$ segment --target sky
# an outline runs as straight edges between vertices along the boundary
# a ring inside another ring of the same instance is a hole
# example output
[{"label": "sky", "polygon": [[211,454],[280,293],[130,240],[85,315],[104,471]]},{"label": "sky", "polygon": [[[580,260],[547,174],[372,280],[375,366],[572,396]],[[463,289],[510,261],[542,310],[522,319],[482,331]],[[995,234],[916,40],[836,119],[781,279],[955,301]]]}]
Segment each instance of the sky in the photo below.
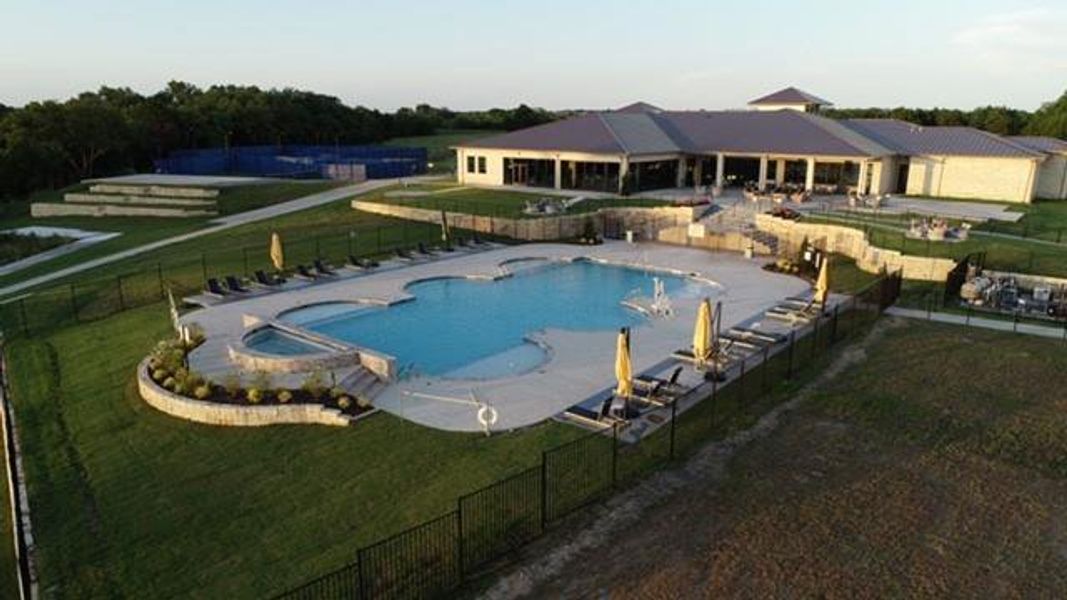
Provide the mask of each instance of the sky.
[{"label": "sky", "polygon": [[34,100],[61,99],[106,85],[150,93],[177,79],[203,86],[220,83],[299,88],[337,96],[347,104],[390,110],[423,102],[462,111],[524,103],[551,109],[617,107],[639,99],[670,109],[735,108],[756,97],[792,84],[844,107],[899,106],[971,108],[991,104],[1033,110],[1067,90],[1067,1],[895,0],[891,2],[663,0],[485,0],[230,1],[0,0],[0,102],[17,107]]}]

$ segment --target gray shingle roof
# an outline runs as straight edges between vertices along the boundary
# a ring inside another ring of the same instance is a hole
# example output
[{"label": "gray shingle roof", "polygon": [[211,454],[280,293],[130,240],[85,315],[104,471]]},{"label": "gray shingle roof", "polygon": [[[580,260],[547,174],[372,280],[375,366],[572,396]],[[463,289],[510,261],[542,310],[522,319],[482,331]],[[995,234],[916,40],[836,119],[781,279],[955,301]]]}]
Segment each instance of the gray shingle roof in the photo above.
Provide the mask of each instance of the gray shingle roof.
[{"label": "gray shingle roof", "polygon": [[646,102],[638,101],[619,108],[614,111],[618,113],[655,113],[662,112],[662,109]]},{"label": "gray shingle roof", "polygon": [[853,119],[841,122],[860,134],[877,142],[899,154],[910,155],[946,155],[992,157],[1039,157],[1039,153],[998,135],[968,127],[926,127],[895,119]]},{"label": "gray shingle roof", "polygon": [[780,104],[815,104],[825,106],[829,106],[833,104],[828,101],[803,91],[795,87],[788,87],[778,91],[756,99],[749,102],[749,105]]},{"label": "gray shingle roof", "polygon": [[567,151],[606,154],[622,154],[628,152],[598,113],[587,113],[580,115],[524,129],[487,137],[458,145],[464,147],[520,150]]},{"label": "gray shingle roof", "polygon": [[1052,137],[1040,136],[1010,136],[1006,138],[1015,143],[1035,151],[1047,153],[1067,153],[1067,141]]}]

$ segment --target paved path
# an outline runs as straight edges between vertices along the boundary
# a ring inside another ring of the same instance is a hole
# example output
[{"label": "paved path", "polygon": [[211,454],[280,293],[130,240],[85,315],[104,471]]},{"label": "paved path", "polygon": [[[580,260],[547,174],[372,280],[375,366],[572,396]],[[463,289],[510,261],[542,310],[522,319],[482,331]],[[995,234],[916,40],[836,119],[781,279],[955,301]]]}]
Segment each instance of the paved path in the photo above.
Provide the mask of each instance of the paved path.
[{"label": "paved path", "polygon": [[394,178],[386,180],[375,180],[338,188],[261,208],[212,220],[213,225],[206,228],[168,238],[94,259],[23,281],[0,289],[0,298],[77,273],[122,260],[164,247],[247,224],[272,218],[294,212],[316,207],[398,183]]},{"label": "paved path", "polygon": [[1010,321],[962,315],[948,313],[934,312],[928,313],[924,310],[903,308],[894,306],[887,309],[887,313],[895,316],[925,320],[951,324],[963,325],[993,330],[1004,331],[1057,339],[1067,339],[1067,327],[1057,327],[1024,323],[1014,323]]}]

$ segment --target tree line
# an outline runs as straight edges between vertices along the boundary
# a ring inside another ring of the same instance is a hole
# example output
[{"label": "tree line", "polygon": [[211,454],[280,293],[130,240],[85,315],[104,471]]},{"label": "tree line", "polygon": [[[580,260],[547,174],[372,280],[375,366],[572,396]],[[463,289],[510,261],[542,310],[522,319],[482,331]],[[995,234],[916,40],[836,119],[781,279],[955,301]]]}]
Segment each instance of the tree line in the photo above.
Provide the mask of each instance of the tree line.
[{"label": "tree line", "polygon": [[1002,106],[986,106],[967,111],[957,109],[939,108],[928,109],[899,107],[895,108],[860,108],[830,109],[823,111],[824,115],[834,118],[890,118],[903,120],[925,126],[969,126],[1001,135],[1034,135],[1067,138],[1067,91],[1059,99],[1045,104],[1034,113]]},{"label": "tree line", "polygon": [[522,105],[512,109],[460,112],[424,105],[387,112],[344,104],[336,97],[293,89],[262,89],[252,86],[219,85],[203,89],[185,82],[172,82],[160,91],[146,96],[125,88],[104,87],[95,92],[86,92],[65,101],[32,102],[19,109],[0,105],[0,198],[11,200],[41,189],[55,189],[86,178],[152,169],[152,161],[176,149],[275,144],[373,144],[397,137],[428,135],[440,129],[476,129],[513,130],[558,119],[557,113]]},{"label": "tree line", "polygon": [[[443,129],[516,130],[567,116],[571,112],[554,112],[522,105],[515,108],[478,111],[456,111],[424,104],[389,112],[344,104],[336,97],[295,89],[262,89],[252,86],[217,85],[204,89],[176,80],[158,92],[145,96],[126,88],[105,87],[64,101],[33,102],[17,109],[0,104],[0,199],[22,198],[36,190],[59,188],[82,179],[152,169],[152,161],[176,149],[275,144],[369,144],[397,137],[428,135]],[[995,105],[972,110],[901,108],[832,109],[825,115],[837,118],[897,118],[923,125],[966,125],[1004,135],[1027,134],[1067,138],[1067,91],[1058,100],[1046,104],[1034,113]]]}]

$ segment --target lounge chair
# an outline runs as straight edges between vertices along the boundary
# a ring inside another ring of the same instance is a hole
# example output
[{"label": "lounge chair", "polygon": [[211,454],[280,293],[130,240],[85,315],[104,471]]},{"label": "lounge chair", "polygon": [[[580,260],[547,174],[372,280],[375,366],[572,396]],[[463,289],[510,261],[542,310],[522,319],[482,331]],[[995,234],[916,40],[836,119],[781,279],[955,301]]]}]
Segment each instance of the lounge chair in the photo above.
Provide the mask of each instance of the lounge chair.
[{"label": "lounge chair", "polygon": [[402,249],[398,248],[395,251],[396,258],[407,261],[413,260],[413,256],[408,252]]},{"label": "lounge chair", "polygon": [[469,243],[467,239],[462,237],[457,237],[456,242],[459,247],[465,248],[469,246]]},{"label": "lounge chair", "polygon": [[268,275],[262,270],[257,270],[254,274],[254,281],[262,286],[271,287],[284,283],[284,277]]},{"label": "lounge chair", "polygon": [[417,245],[417,252],[422,255],[429,256],[435,254],[428,249],[423,242],[419,242]]},{"label": "lounge chair", "polygon": [[205,289],[210,294],[220,296],[224,296],[228,295],[228,291],[224,288],[216,278],[209,278],[206,283]]},{"label": "lounge chair", "polygon": [[372,269],[379,266],[379,262],[366,258],[360,258],[350,254],[349,261],[352,266],[363,269]]},{"label": "lounge chair", "polygon": [[227,286],[232,292],[237,293],[246,293],[249,291],[235,276],[231,275],[225,275],[225,282]]},{"label": "lounge chair", "polygon": [[683,366],[677,366],[670,377],[666,379],[645,375],[641,375],[635,378],[634,381],[636,387],[648,389],[665,387],[670,388],[677,388],[680,375],[683,370]]},{"label": "lounge chair", "polygon": [[295,268],[297,276],[310,280],[314,280],[318,277],[317,274],[313,273],[306,265],[300,264]]},{"label": "lounge chair", "polygon": [[484,245],[486,242],[481,239],[477,232],[474,232],[473,235],[472,239],[472,243],[475,245]]},{"label": "lounge chair", "polygon": [[336,275],[336,271],[330,266],[326,264],[320,259],[314,259],[313,265],[317,273],[327,276],[332,276]]}]

